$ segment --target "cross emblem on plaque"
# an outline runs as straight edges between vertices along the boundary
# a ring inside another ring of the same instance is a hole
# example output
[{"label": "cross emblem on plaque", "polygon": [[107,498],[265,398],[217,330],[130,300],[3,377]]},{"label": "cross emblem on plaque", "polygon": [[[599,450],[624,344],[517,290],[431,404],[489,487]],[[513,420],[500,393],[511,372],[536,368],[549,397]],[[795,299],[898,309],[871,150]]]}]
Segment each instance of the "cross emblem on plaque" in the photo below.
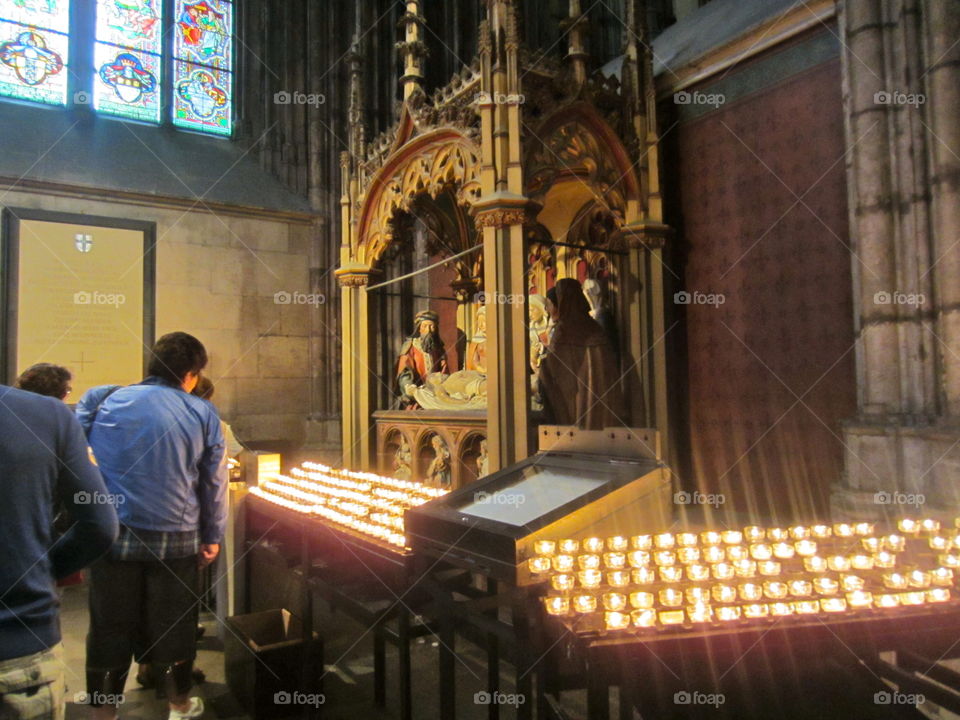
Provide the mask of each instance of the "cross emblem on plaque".
[{"label": "cross emblem on plaque", "polygon": [[82,253],[87,253],[91,251],[93,243],[92,236],[88,234],[79,233],[75,235],[75,246],[78,251]]},{"label": "cross emblem on plaque", "polygon": [[74,364],[80,366],[80,371],[83,372],[86,364],[92,364],[96,361],[89,361],[85,360],[85,353],[81,352],[81,356],[79,360],[70,361]]}]

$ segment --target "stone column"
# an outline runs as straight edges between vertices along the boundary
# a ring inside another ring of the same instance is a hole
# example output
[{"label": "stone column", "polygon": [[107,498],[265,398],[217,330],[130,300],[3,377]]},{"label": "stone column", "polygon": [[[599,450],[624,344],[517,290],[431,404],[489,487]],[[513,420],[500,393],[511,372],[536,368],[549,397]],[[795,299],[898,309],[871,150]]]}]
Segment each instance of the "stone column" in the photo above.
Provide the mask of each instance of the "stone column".
[{"label": "stone column", "polygon": [[515,6],[512,0],[487,0],[487,13],[478,34],[481,79],[480,88],[486,100],[479,105],[482,164],[480,173],[481,196],[471,209],[483,239],[484,267],[484,290],[487,300],[488,451],[490,472],[513,464],[529,455],[529,339],[525,304],[526,292],[526,263],[523,225],[531,219],[531,202],[523,194],[521,134],[521,108],[517,103],[500,100],[522,93],[518,63],[519,39]]},{"label": "stone column", "polygon": [[529,216],[527,199],[499,197],[489,204],[474,206],[477,225],[483,236],[484,268],[484,291],[486,298],[488,404],[487,415],[487,435],[490,473],[513,464],[529,455],[529,419],[530,397],[529,366],[529,336],[526,309],[526,259],[524,248],[523,227]]},{"label": "stone column", "polygon": [[457,301],[456,321],[458,329],[463,333],[463,368],[453,368],[450,370],[465,369],[471,340],[475,332],[474,303],[477,298],[479,284],[471,278],[454,280],[451,284],[451,288]]},{"label": "stone column", "polygon": [[372,413],[374,409],[374,396],[372,384],[373,346],[370,330],[370,311],[366,286],[370,284],[371,270],[365,266],[345,264],[335,272],[341,288],[342,334],[342,410],[343,462],[347,467],[357,470],[368,470],[373,468],[373,446],[375,438],[372,428]]},{"label": "stone column", "polygon": [[[854,517],[946,512],[956,503],[956,480],[960,466],[960,434],[956,420],[960,404],[960,315],[951,314],[960,299],[960,248],[956,247],[960,214],[957,194],[960,142],[957,126],[960,48],[953,46],[960,28],[960,4],[914,0],[850,0],[838,2],[842,58],[857,363],[858,415],[844,424],[845,474],[833,497],[834,513]],[[951,381],[956,385],[951,402]]]},{"label": "stone column", "polygon": [[663,248],[672,230],[662,223],[639,221],[622,226],[620,233],[629,250],[627,275],[623,294],[627,303],[624,314],[629,324],[629,361],[636,364],[635,371],[629,372],[625,379],[631,416],[629,421],[633,427],[655,427],[660,434],[660,442],[664,457],[669,457],[669,425],[668,418],[663,276]]}]

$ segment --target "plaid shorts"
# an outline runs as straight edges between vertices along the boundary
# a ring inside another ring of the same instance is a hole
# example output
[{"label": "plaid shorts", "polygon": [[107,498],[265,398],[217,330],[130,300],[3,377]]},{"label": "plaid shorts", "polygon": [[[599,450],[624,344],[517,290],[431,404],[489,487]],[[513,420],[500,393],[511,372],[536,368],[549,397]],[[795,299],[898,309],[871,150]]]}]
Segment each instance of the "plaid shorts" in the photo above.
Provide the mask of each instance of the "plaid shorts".
[{"label": "plaid shorts", "polygon": [[115,560],[131,560],[144,561],[163,560],[195,556],[199,553],[199,531],[172,532],[154,531],[139,529],[132,529],[126,526],[121,526],[119,536],[110,551],[110,557]]},{"label": "plaid shorts", "polygon": [[0,661],[0,720],[63,720],[65,716],[65,668],[62,645],[58,644],[50,649],[28,656]]}]

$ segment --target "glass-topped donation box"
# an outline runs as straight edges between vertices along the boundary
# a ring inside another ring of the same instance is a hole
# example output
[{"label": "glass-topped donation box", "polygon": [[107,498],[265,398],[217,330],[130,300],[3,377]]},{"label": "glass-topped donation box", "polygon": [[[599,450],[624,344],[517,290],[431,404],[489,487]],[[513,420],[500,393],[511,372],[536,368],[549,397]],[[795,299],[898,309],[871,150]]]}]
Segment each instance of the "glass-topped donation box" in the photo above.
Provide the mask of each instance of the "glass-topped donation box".
[{"label": "glass-topped donation box", "polygon": [[591,534],[615,535],[632,527],[666,528],[670,521],[670,472],[657,458],[656,433],[646,429],[583,431],[570,428],[541,427],[539,453],[508,468],[493,473],[475,483],[406,512],[405,519],[407,542],[414,552],[437,557],[488,576],[522,586],[536,582],[525,561],[536,556],[535,543],[541,539]]}]

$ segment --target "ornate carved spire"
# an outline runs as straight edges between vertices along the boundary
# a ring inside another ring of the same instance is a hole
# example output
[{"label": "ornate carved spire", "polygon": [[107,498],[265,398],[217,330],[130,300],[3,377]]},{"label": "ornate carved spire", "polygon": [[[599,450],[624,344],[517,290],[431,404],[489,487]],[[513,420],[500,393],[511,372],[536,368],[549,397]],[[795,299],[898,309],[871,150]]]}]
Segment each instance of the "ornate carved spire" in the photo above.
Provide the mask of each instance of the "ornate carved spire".
[{"label": "ornate carved spire", "polygon": [[363,55],[361,51],[361,37],[359,30],[355,34],[347,56],[349,68],[349,96],[348,113],[349,135],[349,153],[358,164],[362,161],[365,150],[365,133],[364,100],[362,80],[363,76]]},{"label": "ornate carved spire", "polygon": [[403,60],[404,73],[400,80],[403,90],[403,97],[405,101],[418,90],[422,91],[423,76],[423,61],[428,54],[422,33],[425,20],[421,12],[419,0],[406,0],[406,11],[400,23],[404,30],[404,41],[397,43],[397,47]]},{"label": "ornate carved spire", "polygon": [[580,87],[587,81],[587,63],[589,55],[586,49],[586,36],[588,21],[586,14],[582,12],[580,0],[569,0],[569,18],[562,23],[562,29],[567,30],[569,39],[567,59],[570,64],[575,82]]}]

